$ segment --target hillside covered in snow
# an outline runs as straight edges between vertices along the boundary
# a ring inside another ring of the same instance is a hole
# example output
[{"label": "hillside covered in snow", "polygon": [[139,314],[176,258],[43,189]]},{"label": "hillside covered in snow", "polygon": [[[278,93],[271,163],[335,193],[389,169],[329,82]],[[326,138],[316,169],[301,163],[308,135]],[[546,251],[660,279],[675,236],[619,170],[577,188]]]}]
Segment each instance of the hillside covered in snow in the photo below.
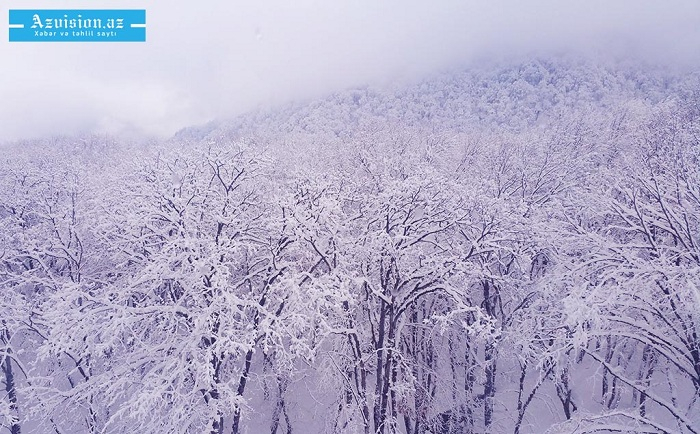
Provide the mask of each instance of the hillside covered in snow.
[{"label": "hillside covered in snow", "polygon": [[355,433],[370,434],[565,433],[700,433],[700,75],[632,62],[605,63],[573,58],[540,58],[519,63],[475,67],[389,88],[354,89],[184,129],[169,140],[139,145],[103,135],[18,142],[0,157],[0,375],[6,392],[0,401],[0,430],[11,433]]}]

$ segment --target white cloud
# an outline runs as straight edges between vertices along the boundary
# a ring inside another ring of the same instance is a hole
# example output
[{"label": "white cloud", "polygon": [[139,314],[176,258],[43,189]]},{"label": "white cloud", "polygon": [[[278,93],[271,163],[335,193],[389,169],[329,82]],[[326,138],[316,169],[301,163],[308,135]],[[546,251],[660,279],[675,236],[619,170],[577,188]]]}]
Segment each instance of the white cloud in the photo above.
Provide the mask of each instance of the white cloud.
[{"label": "white cloud", "polygon": [[[7,27],[0,32],[0,140],[90,131],[131,132],[167,136],[182,127],[218,117],[231,116],[261,104],[277,103],[291,99],[317,96],[333,90],[370,83],[380,84],[465,64],[472,59],[485,54],[520,55],[533,51],[602,51],[615,50],[665,62],[689,62],[698,60],[697,51],[700,46],[700,2],[695,0],[649,1],[528,1],[505,0],[487,1],[346,0],[330,1],[311,0],[207,1],[177,0],[150,2],[143,0],[65,0],[60,7],[81,8],[143,8],[147,9],[147,43],[8,43]],[[4,5],[8,8],[56,8],[54,0],[11,0]]]}]

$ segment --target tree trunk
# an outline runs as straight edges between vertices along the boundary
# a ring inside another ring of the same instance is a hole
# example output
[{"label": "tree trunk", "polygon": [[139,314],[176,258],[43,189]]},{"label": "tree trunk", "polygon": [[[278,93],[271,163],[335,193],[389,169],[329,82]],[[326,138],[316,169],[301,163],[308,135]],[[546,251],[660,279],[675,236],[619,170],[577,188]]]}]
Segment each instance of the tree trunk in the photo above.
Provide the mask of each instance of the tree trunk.
[{"label": "tree trunk", "polygon": [[[253,355],[253,351],[249,350],[246,354],[244,370],[240,377],[237,392],[237,396],[243,396],[247,382],[248,377],[251,365]],[[240,424],[241,412],[240,408],[236,408],[234,411],[232,427],[232,434],[240,434]]]},{"label": "tree trunk", "polygon": [[485,370],[484,397],[484,425],[487,432],[488,432],[493,420],[496,373],[496,351],[493,343],[487,343],[485,351],[485,360],[486,366]]},{"label": "tree trunk", "polygon": [[[496,382],[496,348],[494,342],[487,342],[485,346],[484,361],[485,359],[485,375],[484,392],[483,396],[484,400],[484,425],[486,432],[489,432],[493,420],[494,402]],[[484,281],[483,286],[484,308],[491,317],[496,317],[497,292],[491,293],[491,289],[497,289],[488,281]]]},{"label": "tree trunk", "polygon": [[[4,374],[5,383],[5,387],[10,404],[11,411],[16,415],[18,411],[17,402],[17,398],[15,386],[14,375],[12,367],[12,361],[9,355],[5,355],[2,365],[2,369]],[[19,421],[11,423],[10,430],[10,434],[20,434],[21,432]]]}]

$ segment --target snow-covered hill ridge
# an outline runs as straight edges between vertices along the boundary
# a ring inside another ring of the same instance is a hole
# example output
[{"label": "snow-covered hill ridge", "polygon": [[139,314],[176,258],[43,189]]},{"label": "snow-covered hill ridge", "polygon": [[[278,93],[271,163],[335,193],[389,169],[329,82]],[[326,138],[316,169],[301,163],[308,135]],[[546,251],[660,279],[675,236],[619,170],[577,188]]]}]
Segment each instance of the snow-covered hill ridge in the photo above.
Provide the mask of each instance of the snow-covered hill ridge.
[{"label": "snow-covered hill ridge", "polygon": [[534,60],[505,67],[496,65],[476,67],[458,72],[441,74],[414,84],[393,85],[393,89],[370,87],[348,90],[304,103],[291,103],[276,109],[258,110],[230,120],[217,120],[206,125],[187,128],[176,134],[175,139],[232,138],[258,134],[288,133],[351,136],[354,130],[367,125],[387,123],[461,131],[491,129],[517,132],[532,126],[546,124],[563,114],[582,114],[604,110],[635,100],[654,104],[670,98],[688,99],[700,82],[700,74],[676,71],[659,66],[647,66],[637,62],[599,63],[580,59],[553,58]]}]

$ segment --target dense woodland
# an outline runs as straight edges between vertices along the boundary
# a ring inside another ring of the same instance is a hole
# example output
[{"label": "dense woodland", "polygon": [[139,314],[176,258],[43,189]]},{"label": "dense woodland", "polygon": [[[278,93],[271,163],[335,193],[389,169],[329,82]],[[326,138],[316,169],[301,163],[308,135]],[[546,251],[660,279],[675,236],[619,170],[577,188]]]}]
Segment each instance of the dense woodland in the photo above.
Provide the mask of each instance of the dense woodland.
[{"label": "dense woodland", "polygon": [[134,144],[108,137],[53,138],[4,146],[0,160],[0,375],[4,388],[0,405],[2,433],[267,433],[456,434],[479,433],[700,433],[700,81],[697,76],[631,63],[599,64],[580,60],[550,59],[448,74],[392,90],[361,89],[186,130],[162,143]]}]

